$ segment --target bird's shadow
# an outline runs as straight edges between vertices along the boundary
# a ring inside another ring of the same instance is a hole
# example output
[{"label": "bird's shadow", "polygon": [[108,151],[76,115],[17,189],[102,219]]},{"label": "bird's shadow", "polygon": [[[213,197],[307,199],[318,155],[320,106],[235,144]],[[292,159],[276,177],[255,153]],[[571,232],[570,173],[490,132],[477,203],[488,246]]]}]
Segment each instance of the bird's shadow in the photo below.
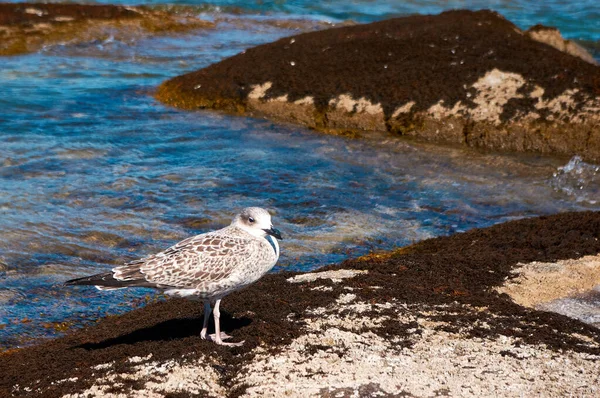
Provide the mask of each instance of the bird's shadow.
[{"label": "bird's shadow", "polygon": [[[95,343],[85,343],[75,347],[89,350],[104,349],[113,346],[125,344],[126,345],[132,345],[146,341],[166,341],[195,336],[199,336],[201,331],[203,318],[186,318],[174,319],[158,323],[150,327],[139,329],[129,333]],[[225,312],[221,312],[221,327],[223,331],[228,332],[247,326],[252,322],[251,318],[244,317],[238,318],[234,318],[229,314]],[[214,323],[211,315],[208,331],[210,333],[214,333]]]}]

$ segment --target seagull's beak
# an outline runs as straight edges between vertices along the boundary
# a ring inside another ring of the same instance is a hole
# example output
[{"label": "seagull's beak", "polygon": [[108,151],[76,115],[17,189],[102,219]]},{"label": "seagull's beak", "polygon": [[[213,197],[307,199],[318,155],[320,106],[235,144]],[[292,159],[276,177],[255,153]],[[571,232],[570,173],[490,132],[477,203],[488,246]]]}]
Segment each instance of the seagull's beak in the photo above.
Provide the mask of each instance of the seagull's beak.
[{"label": "seagull's beak", "polygon": [[282,239],[280,231],[272,227],[269,229],[263,229],[266,233],[280,240],[282,240]]}]

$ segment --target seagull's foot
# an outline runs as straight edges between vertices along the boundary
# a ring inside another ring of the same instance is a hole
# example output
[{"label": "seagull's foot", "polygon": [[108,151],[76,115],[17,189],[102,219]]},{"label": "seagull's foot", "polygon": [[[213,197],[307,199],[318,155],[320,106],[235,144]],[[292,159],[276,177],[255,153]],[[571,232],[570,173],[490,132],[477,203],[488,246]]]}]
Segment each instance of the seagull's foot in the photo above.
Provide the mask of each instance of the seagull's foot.
[{"label": "seagull's foot", "polygon": [[215,334],[212,334],[208,336],[208,340],[212,341],[219,345],[228,346],[239,346],[243,345],[245,341],[237,342],[238,343],[230,342],[224,342],[223,340],[229,339],[233,337],[223,332],[220,333],[220,338],[217,339]]},{"label": "seagull's foot", "polygon": [[[220,340],[222,340],[231,339],[232,337],[224,332],[220,332]],[[216,341],[216,334],[211,334],[208,336],[208,340],[212,341]]]},{"label": "seagull's foot", "polygon": [[243,345],[245,341],[246,340],[239,342],[227,342],[219,341],[221,342],[216,342],[216,344],[225,346],[238,347]]}]

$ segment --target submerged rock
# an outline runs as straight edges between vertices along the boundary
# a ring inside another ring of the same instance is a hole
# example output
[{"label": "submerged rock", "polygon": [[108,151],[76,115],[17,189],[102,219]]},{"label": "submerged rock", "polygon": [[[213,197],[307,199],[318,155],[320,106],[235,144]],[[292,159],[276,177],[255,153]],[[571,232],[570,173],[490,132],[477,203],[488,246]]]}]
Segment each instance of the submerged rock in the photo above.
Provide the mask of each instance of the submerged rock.
[{"label": "submerged rock", "polygon": [[600,252],[600,212],[582,212],[519,220],[451,236],[432,239],[389,253],[375,254],[331,266],[311,274],[283,273],[268,275],[254,285],[227,297],[227,312],[221,312],[224,330],[247,342],[241,347],[222,347],[201,339],[202,304],[177,298],[102,320],[98,324],[32,347],[0,353],[0,395],[21,397],[222,396],[436,396],[474,397],[491,396],[513,397],[530,396],[597,396],[600,383],[600,330],[564,316],[517,305],[509,296],[498,291],[517,269],[534,270],[524,264],[554,263],[560,268],[571,259],[588,260]]},{"label": "submerged rock", "polygon": [[580,154],[585,160],[600,161],[600,67],[538,41],[537,28],[526,34],[497,13],[486,11],[451,11],[434,16],[413,16],[301,34],[256,47],[203,69],[168,80],[157,89],[156,97],[167,104],[188,109],[214,109],[265,116],[278,120],[296,123],[330,133],[355,135],[364,132],[381,131],[424,140],[509,151],[527,151],[565,155]]},{"label": "submerged rock", "polygon": [[44,46],[66,42],[81,42],[95,40],[103,40],[112,37],[124,39],[144,35],[173,32],[180,32],[194,29],[212,27],[213,23],[186,15],[180,15],[173,11],[154,10],[150,8],[112,5],[25,3],[0,3],[0,55],[14,55],[36,51]]}]

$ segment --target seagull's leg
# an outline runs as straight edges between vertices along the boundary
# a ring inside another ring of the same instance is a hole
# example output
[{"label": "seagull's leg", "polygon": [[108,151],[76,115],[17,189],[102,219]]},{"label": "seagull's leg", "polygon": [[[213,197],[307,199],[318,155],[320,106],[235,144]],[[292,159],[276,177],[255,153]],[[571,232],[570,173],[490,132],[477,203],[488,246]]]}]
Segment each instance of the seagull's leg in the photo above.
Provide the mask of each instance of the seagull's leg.
[{"label": "seagull's leg", "polygon": [[209,337],[214,338],[215,343],[219,345],[236,346],[241,346],[244,342],[235,343],[223,342],[223,339],[231,338],[231,336],[221,332],[220,327],[220,312],[219,308],[221,299],[217,299],[214,307],[213,314],[214,319],[215,323],[215,334]]},{"label": "seagull's leg", "polygon": [[210,301],[208,300],[204,300],[204,312],[203,327],[200,335],[202,339],[206,339],[207,329],[209,321],[210,314],[211,312]]}]

